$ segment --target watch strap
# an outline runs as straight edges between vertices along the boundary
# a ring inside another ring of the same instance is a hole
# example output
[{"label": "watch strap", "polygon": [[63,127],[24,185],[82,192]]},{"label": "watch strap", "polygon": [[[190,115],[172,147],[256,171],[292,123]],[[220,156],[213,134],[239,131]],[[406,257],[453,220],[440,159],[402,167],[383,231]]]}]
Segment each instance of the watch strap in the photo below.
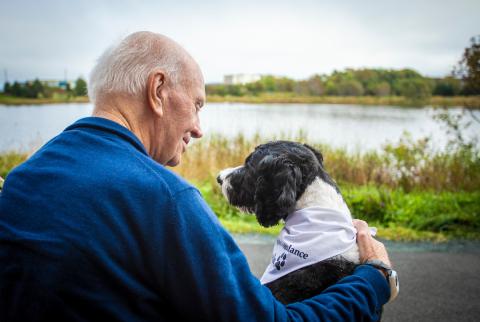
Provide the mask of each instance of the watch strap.
[{"label": "watch strap", "polygon": [[386,273],[386,275],[392,270],[390,266],[389,266],[385,263],[379,260],[375,259],[371,260],[367,260],[366,262],[363,263],[366,265],[370,265],[378,269],[380,269]]},{"label": "watch strap", "polygon": [[397,272],[393,270],[390,266],[383,262],[379,260],[375,259],[371,260],[367,260],[364,264],[369,265],[378,269],[384,272],[386,278],[390,288],[390,297],[387,303],[392,302],[397,296],[399,292],[399,285],[398,276]]}]

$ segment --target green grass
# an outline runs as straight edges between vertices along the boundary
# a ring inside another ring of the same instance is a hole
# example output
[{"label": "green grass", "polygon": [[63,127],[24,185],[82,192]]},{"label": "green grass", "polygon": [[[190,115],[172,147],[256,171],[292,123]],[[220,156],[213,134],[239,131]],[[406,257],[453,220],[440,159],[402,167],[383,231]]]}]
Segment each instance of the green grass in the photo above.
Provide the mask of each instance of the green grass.
[{"label": "green grass", "polygon": [[[368,221],[373,226],[378,226],[378,236],[383,239],[400,241],[416,241],[423,240],[439,242],[454,239],[480,239],[480,191],[470,192],[446,192],[438,193],[426,191],[411,192],[407,193],[400,190],[394,190],[369,186],[351,186],[342,188],[342,193],[354,217]],[[196,184],[205,199],[225,227],[232,233],[260,233],[276,235],[282,227],[278,225],[267,229],[260,227],[253,215],[243,213],[227,203],[218,186],[210,181]]]}]

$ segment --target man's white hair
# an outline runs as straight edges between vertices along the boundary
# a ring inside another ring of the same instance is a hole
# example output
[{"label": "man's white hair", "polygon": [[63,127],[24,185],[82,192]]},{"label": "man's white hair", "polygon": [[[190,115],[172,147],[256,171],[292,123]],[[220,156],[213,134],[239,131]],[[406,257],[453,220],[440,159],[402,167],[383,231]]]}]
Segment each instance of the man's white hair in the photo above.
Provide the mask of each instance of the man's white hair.
[{"label": "man's white hair", "polygon": [[186,57],[188,53],[172,40],[164,36],[150,32],[144,31],[131,34],[117,44],[110,47],[100,56],[95,66],[91,72],[88,84],[88,95],[93,103],[103,94],[114,93],[119,93],[130,94],[134,96],[139,96],[144,92],[148,77],[155,68],[161,68],[167,75],[169,80],[174,86],[182,81],[180,78],[183,72]]}]

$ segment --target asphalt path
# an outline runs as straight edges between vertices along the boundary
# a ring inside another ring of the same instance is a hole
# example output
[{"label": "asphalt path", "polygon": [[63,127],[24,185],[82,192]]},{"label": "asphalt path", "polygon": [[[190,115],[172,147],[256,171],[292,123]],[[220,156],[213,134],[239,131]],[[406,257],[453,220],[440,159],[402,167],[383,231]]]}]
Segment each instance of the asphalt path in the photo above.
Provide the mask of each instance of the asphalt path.
[{"label": "asphalt path", "polygon": [[[400,293],[398,298],[392,303],[385,306],[382,321],[413,321],[417,322],[442,321],[480,321],[480,243],[452,243],[439,245],[431,244],[386,243],[391,260],[400,277]],[[234,236],[247,258],[251,269],[256,276],[260,277],[270,260],[274,240],[270,237],[258,236]]]}]

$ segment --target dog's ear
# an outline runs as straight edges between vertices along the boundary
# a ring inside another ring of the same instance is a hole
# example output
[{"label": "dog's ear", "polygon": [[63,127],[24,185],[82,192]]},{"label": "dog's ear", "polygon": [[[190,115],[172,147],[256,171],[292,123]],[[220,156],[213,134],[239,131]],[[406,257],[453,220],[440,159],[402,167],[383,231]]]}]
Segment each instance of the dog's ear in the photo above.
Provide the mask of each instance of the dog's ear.
[{"label": "dog's ear", "polygon": [[340,190],[338,186],[335,181],[331,178],[327,172],[325,171],[323,161],[323,156],[319,151],[312,147],[307,144],[304,144],[305,147],[309,149],[314,153],[320,164],[320,166],[321,170],[318,175],[326,182],[333,186],[338,193],[340,193]]},{"label": "dog's ear", "polygon": [[301,170],[290,161],[281,156],[274,157],[269,155],[263,158],[258,165],[258,174],[254,199],[255,207],[255,212],[258,221],[262,226],[269,227],[278,223],[279,219],[284,219],[290,213],[294,211],[295,207],[298,186],[301,184],[302,176]]},{"label": "dog's ear", "polygon": [[323,160],[324,162],[323,155],[319,151],[307,144],[304,144],[305,147],[312,151],[323,168]]}]

